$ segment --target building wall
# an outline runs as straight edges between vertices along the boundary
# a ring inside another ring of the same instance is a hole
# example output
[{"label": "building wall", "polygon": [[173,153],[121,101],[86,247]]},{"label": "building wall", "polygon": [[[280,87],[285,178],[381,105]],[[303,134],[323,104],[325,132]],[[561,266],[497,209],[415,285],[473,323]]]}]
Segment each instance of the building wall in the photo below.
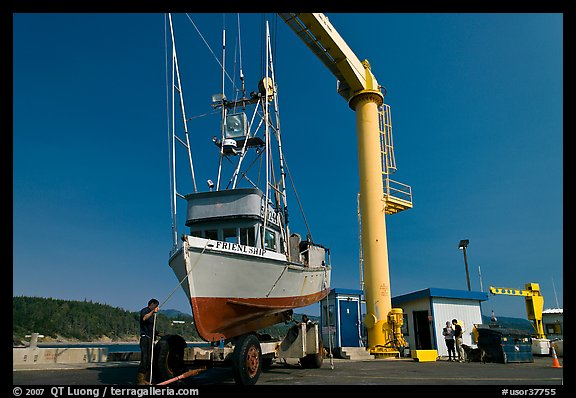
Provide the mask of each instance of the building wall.
[{"label": "building wall", "polygon": [[453,318],[463,322],[464,326],[463,344],[471,346],[475,346],[473,340],[472,331],[475,324],[482,324],[482,318],[480,302],[476,300],[456,299],[452,298],[432,297],[432,308],[434,340],[439,356],[448,356],[446,345],[442,334],[442,330],[445,326],[446,321],[452,321]]},{"label": "building wall", "polygon": [[[558,338],[563,338],[564,327],[563,326],[563,313],[543,313],[542,318],[543,324],[546,337],[551,340]],[[560,326],[560,332],[559,334],[554,326],[557,322]],[[553,334],[550,330],[554,330]]]}]

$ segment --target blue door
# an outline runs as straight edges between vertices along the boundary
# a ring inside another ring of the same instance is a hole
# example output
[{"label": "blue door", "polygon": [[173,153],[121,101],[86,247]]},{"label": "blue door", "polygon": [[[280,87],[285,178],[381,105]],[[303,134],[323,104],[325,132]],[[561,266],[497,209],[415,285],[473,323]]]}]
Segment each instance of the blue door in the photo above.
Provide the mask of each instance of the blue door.
[{"label": "blue door", "polygon": [[340,300],[340,327],[341,347],[360,347],[359,339],[360,341],[358,319],[358,301],[348,301]]}]

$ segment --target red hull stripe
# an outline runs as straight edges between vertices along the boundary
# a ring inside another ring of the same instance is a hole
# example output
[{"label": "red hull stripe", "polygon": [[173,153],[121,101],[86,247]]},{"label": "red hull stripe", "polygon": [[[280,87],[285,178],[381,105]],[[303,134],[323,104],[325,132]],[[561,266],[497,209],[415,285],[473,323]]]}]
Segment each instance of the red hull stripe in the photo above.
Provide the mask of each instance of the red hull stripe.
[{"label": "red hull stripe", "polygon": [[276,298],[224,298],[196,297],[191,299],[191,305],[197,330],[200,336],[207,341],[218,341],[222,339],[228,339],[285,321],[284,311],[296,308],[304,307],[322,300],[328,293],[330,289],[305,296],[284,297]]}]

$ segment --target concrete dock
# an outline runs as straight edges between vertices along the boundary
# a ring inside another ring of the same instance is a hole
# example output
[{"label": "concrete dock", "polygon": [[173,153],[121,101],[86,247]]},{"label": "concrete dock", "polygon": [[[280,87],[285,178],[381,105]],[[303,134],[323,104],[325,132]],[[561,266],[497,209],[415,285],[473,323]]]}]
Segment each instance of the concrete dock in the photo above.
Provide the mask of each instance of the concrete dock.
[{"label": "concrete dock", "polygon": [[[372,359],[360,360],[334,359],[332,368],[330,359],[325,359],[320,369],[302,369],[296,361],[283,362],[277,360],[268,368],[263,371],[256,386],[275,385],[427,385],[446,386],[478,385],[507,386],[545,386],[562,388],[564,384],[563,368],[552,368],[552,357],[535,357],[533,363],[510,363],[506,364],[473,362],[467,363],[449,362],[441,359],[434,362],[419,362],[409,358],[377,360]],[[13,368],[13,385],[114,385],[135,386],[138,361],[113,361],[111,362],[66,364],[62,363],[40,364],[15,364]],[[232,370],[227,367],[215,367],[199,375],[179,381],[174,386],[234,385]]]}]

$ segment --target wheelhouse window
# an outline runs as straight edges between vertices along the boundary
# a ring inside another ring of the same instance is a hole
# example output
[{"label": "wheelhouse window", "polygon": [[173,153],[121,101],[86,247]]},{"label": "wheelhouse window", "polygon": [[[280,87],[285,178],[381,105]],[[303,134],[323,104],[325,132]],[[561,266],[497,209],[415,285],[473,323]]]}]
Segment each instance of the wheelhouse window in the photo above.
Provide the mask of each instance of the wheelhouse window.
[{"label": "wheelhouse window", "polygon": [[265,249],[276,251],[277,250],[276,243],[276,236],[273,230],[266,229],[264,235],[264,245]]},{"label": "wheelhouse window", "polygon": [[250,246],[255,246],[255,231],[253,227],[249,227],[251,228],[240,228],[240,244]]},{"label": "wheelhouse window", "polygon": [[238,243],[237,229],[235,228],[224,228],[223,231],[223,241],[233,243]]},{"label": "wheelhouse window", "polygon": [[214,240],[218,240],[218,230],[207,230],[205,231],[204,232],[204,237],[208,239]]}]

